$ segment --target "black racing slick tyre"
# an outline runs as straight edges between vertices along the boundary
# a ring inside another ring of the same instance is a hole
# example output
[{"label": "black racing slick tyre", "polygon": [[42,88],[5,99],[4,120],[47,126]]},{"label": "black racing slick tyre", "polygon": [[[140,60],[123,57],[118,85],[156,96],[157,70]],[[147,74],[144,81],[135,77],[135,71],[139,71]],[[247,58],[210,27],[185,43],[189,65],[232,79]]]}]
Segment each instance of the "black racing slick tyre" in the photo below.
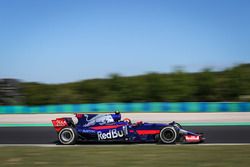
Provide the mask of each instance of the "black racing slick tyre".
[{"label": "black racing slick tyre", "polygon": [[71,127],[68,127],[64,128],[59,132],[58,137],[60,143],[64,145],[72,145],[76,144],[78,137],[78,135],[75,129]]},{"label": "black racing slick tyre", "polygon": [[165,144],[170,144],[175,143],[175,142],[177,138],[178,134],[175,128],[171,126],[167,126],[169,127],[164,127],[160,132],[160,141]]}]

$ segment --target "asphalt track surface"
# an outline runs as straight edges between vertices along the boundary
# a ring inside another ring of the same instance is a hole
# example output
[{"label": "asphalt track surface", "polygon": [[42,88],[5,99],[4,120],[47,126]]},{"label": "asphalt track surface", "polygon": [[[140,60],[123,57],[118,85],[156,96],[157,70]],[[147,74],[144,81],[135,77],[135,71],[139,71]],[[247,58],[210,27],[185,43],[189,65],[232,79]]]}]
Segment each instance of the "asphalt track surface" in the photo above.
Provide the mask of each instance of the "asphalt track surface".
[{"label": "asphalt track surface", "polygon": [[[58,144],[56,132],[53,128],[54,127],[0,127],[0,144]],[[201,132],[205,134],[206,139],[205,143],[250,143],[250,126],[189,126],[183,128],[195,132]],[[85,143],[81,143],[79,144],[83,144]]]}]

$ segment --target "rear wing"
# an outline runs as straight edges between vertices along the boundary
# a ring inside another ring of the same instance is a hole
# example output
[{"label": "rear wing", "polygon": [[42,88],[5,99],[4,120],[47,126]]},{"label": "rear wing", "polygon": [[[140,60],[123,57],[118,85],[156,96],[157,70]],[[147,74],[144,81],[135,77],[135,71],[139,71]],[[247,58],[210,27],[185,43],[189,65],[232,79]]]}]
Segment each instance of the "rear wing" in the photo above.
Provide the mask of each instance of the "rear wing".
[{"label": "rear wing", "polygon": [[52,123],[56,131],[57,132],[58,132],[65,127],[70,126],[74,126],[74,122],[73,122],[72,118],[57,118],[54,120],[52,120]]}]

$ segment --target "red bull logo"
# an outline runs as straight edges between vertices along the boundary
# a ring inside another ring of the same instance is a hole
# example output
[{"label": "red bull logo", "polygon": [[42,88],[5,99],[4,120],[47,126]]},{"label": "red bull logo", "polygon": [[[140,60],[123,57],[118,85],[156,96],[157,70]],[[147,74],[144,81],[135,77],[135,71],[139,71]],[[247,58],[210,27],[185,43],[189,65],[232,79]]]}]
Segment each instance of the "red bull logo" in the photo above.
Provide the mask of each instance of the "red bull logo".
[{"label": "red bull logo", "polygon": [[117,129],[114,129],[110,130],[108,131],[110,132],[104,133],[100,131],[97,132],[98,138],[98,140],[102,140],[111,139],[120,138],[124,136],[124,134],[122,130],[121,131],[115,130]]}]

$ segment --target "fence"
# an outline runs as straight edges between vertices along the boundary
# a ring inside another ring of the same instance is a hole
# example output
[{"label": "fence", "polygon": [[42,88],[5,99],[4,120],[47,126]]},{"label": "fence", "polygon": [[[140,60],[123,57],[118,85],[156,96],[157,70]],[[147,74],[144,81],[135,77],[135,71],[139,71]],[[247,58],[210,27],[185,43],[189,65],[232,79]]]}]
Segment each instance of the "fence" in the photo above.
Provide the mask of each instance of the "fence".
[{"label": "fence", "polygon": [[35,113],[39,114],[46,113],[64,113],[87,112],[112,112],[117,110],[123,112],[250,112],[250,102],[178,102],[174,103],[166,102],[150,102],[146,103],[109,103],[87,104],[74,104],[54,105],[32,106],[0,106],[0,114],[16,114]]}]

